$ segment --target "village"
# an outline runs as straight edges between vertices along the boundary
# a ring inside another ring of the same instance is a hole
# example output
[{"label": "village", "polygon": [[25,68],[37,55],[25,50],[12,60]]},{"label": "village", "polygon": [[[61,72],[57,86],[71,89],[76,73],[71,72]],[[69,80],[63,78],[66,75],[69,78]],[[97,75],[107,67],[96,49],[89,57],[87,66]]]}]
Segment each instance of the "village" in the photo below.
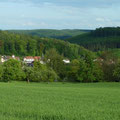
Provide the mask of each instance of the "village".
[{"label": "village", "polygon": [[[10,59],[14,59],[20,61],[29,65],[29,66],[33,66],[34,61],[40,61],[41,64],[46,64],[44,60],[44,57],[38,56],[26,56],[21,59],[20,57],[14,55],[10,56],[3,55],[5,56],[1,56],[1,58],[0,62],[3,63],[9,60]],[[63,59],[63,61],[65,64],[69,64],[70,62],[70,60],[68,59]],[[48,59],[48,63],[50,60],[51,59]]]}]

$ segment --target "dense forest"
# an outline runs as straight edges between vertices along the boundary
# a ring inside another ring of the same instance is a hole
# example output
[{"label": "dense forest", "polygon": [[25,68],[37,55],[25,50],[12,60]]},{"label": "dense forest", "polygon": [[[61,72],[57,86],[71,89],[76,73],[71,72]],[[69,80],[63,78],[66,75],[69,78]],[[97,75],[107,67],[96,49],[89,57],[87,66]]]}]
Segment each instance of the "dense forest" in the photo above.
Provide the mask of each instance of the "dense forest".
[{"label": "dense forest", "polygon": [[40,55],[45,54],[46,51],[52,48],[54,48],[58,51],[60,55],[62,55],[67,58],[71,59],[80,58],[82,56],[86,56],[84,55],[88,53],[89,52],[90,54],[94,54],[93,53],[89,51],[78,45],[73,44],[59,40],[50,38],[42,38],[35,36],[22,35],[10,33],[5,31],[0,31],[0,54],[3,55],[10,55],[14,54],[18,56],[42,56]]},{"label": "dense forest", "polygon": [[70,43],[75,43],[85,47],[86,48],[90,50],[97,51],[101,50],[105,50],[117,48],[120,48],[120,27],[107,27],[103,28],[97,28],[96,30],[92,31],[91,32],[76,36],[66,40],[67,41],[72,42]]},{"label": "dense forest", "polygon": [[9,30],[8,32],[20,34],[30,35],[35,36],[44,37],[51,38],[62,39],[62,40],[73,37],[74,36],[75,36],[88,32],[90,32],[90,30],[86,30],[74,29],[73,30],[67,29],[60,30],[50,29],[40,29],[36,30]]}]

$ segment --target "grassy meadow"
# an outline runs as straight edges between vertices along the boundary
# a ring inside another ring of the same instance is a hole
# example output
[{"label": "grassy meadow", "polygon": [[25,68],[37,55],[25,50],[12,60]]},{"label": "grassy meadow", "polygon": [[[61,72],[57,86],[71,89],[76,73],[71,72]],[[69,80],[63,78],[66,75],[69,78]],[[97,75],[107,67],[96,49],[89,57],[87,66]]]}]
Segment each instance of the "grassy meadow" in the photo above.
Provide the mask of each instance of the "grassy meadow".
[{"label": "grassy meadow", "polygon": [[63,83],[28,83],[30,84],[24,83],[20,83],[15,82],[11,83],[0,83],[0,120],[120,120],[120,83],[81,83],[83,84],[67,83],[63,84]]}]

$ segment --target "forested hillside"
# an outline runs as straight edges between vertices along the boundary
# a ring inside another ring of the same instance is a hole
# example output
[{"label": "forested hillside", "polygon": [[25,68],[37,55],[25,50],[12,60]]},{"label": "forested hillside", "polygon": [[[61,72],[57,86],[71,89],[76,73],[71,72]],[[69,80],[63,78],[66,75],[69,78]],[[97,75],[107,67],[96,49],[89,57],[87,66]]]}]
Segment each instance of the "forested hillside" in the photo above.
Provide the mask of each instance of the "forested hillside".
[{"label": "forested hillside", "polygon": [[[81,82],[89,82],[110,81],[119,81],[119,71],[116,71],[119,69],[118,58],[116,57],[116,51],[104,51],[103,52],[99,51],[97,55],[99,56],[97,57],[96,58],[95,53],[88,50],[76,44],[72,44],[64,41],[51,38],[43,38],[36,36],[21,35],[19,34],[10,33],[6,31],[0,31],[0,55],[10,55],[14,54],[14,55],[22,57],[25,56],[43,56],[44,58],[45,65],[41,65],[40,62],[35,61],[33,69],[26,66],[27,67],[22,68],[20,61],[13,60],[11,59],[6,62],[2,65],[1,63],[0,71],[0,80],[5,81],[20,80],[36,82],[47,81],[55,81],[57,78],[57,81]],[[69,64],[65,64],[62,60],[67,58],[71,60]],[[117,52],[118,55],[120,53],[118,52]],[[15,65],[16,63],[16,67],[15,69]]]},{"label": "forested hillside", "polygon": [[35,36],[31,36],[15,34],[4,31],[0,31],[0,54],[3,55],[10,55],[14,54],[18,56],[24,56],[28,55],[35,56],[42,55],[42,53],[44,53],[48,50],[52,48],[55,48],[59,53],[60,54],[70,59],[73,59],[85,56],[85,54],[91,54],[93,53],[89,51],[78,45],[67,43],[69,42],[66,42],[54,39],[46,38],[42,38]]},{"label": "forested hillside", "polygon": [[108,27],[104,28],[99,28],[94,31],[91,31],[90,33],[86,33],[75,37],[73,37],[72,38],[65,40],[70,42],[72,43],[75,43],[85,47],[85,48],[95,51],[104,50],[116,48],[120,48],[120,27],[114,28],[116,27],[111,28],[113,27]]},{"label": "forested hillside", "polygon": [[72,36],[76,36],[87,32],[90,32],[90,30],[85,30],[75,29],[71,30],[67,29],[61,30],[47,29],[40,29],[38,30],[9,30],[9,32],[14,33],[23,34],[35,36],[44,37],[50,38],[63,39],[63,40],[69,38],[74,37]]}]

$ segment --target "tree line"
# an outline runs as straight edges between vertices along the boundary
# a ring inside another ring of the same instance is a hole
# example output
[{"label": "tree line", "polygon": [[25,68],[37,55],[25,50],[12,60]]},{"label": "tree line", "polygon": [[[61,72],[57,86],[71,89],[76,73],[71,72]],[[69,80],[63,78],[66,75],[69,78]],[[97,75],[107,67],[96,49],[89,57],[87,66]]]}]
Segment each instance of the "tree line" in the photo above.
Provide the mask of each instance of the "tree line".
[{"label": "tree line", "polygon": [[[0,65],[0,80],[3,81],[7,82],[10,81],[18,81],[37,82],[52,82],[56,81],[69,82],[96,82],[103,78],[101,78],[101,72],[98,65],[97,64],[93,62],[93,58],[91,56],[87,55],[80,59],[76,59],[72,60],[70,64],[66,64],[63,62],[64,56],[60,55],[55,49],[51,49],[47,51],[46,52],[44,60],[46,64],[41,64],[40,61],[35,61],[33,67],[30,67],[26,64],[22,62],[17,60],[11,59]],[[87,73],[87,77],[86,75]]]},{"label": "tree line", "polygon": [[40,61],[36,61],[33,63],[33,67],[30,67],[26,64],[20,61],[13,59],[11,59],[2,64],[0,64],[0,81],[8,82],[15,81],[37,82],[87,82],[85,83],[92,82],[106,82],[104,81],[111,82],[119,82],[120,80],[120,62],[118,62],[118,60],[113,57],[111,59],[111,53],[105,53],[101,54],[101,58],[97,60],[92,56],[89,55],[89,54],[81,58],[77,59],[73,59],[70,64],[66,64],[63,62],[64,56],[60,55],[56,50],[57,49],[51,49],[47,51],[46,52],[44,60],[44,62],[47,64],[41,64]]}]

